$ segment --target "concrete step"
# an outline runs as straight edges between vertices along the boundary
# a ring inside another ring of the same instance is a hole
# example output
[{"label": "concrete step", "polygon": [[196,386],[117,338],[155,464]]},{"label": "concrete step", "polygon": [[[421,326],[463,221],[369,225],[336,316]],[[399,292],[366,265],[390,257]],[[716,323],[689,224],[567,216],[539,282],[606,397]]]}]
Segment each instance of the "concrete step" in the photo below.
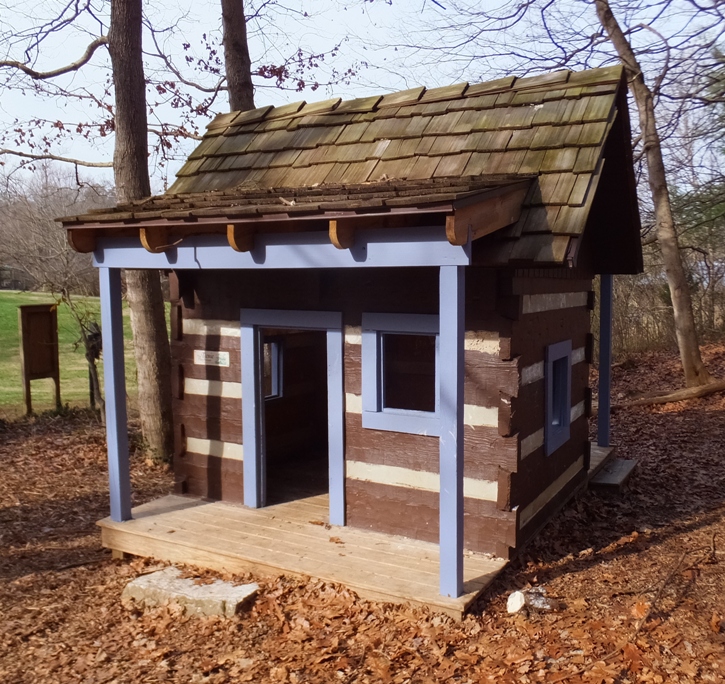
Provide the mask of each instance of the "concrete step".
[{"label": "concrete step", "polygon": [[627,482],[638,462],[636,459],[613,459],[604,465],[601,469],[590,481],[590,486],[618,490]]}]

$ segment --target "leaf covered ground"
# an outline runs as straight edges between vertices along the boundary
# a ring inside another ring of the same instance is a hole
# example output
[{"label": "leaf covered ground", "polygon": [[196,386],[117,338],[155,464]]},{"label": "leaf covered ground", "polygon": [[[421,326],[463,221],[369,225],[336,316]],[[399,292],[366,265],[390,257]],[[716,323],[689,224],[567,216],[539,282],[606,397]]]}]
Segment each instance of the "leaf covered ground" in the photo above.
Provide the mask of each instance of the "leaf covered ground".
[{"label": "leaf covered ground", "polygon": [[[619,411],[613,418],[613,437],[622,456],[639,459],[639,467],[624,494],[587,493],[568,506],[497,580],[468,617],[460,624],[431,612],[362,601],[343,587],[283,578],[254,578],[262,587],[252,609],[229,620],[181,615],[172,605],[140,613],[122,608],[119,594],[130,579],[158,565],[143,560],[115,561],[100,546],[96,520],[105,516],[108,507],[103,430],[80,413],[0,424],[0,681],[16,684],[54,682],[372,682],[725,682],[725,394],[675,404]],[[660,353],[641,356],[614,371],[614,395],[622,399],[644,392],[676,388],[680,382],[676,356]],[[511,590],[542,585],[561,605],[557,612],[509,616],[504,607]],[[132,472],[135,504],[169,491],[171,476],[164,468],[134,456]],[[705,350],[710,369],[725,378],[725,347],[712,345]]]}]

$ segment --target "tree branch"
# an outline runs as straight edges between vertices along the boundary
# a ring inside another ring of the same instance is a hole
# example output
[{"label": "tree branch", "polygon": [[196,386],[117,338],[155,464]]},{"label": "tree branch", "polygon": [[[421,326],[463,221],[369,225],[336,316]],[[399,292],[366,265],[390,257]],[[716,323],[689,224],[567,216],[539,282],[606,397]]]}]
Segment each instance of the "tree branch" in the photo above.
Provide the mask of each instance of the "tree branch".
[{"label": "tree branch", "polygon": [[705,257],[709,257],[709,252],[704,249],[694,245],[681,245],[680,248],[682,251],[688,249],[697,252],[701,254]]},{"label": "tree branch", "polygon": [[203,135],[196,134],[186,130],[182,127],[172,126],[166,126],[162,124],[160,129],[149,126],[148,128],[148,132],[162,139],[169,137],[188,139],[199,141],[203,139]]},{"label": "tree branch", "polygon": [[0,68],[13,68],[23,72],[35,80],[44,80],[51,79],[70,72],[76,71],[89,62],[96,50],[103,45],[108,43],[107,37],[101,36],[90,43],[85,52],[80,59],[70,64],[60,68],[46,72],[39,72],[18,61],[0,61]]},{"label": "tree branch", "polygon": [[671,403],[696,398],[700,398],[711,394],[725,391],[725,381],[719,380],[715,380],[703,385],[683,389],[664,394],[643,397],[628,402],[616,403],[611,406],[611,410],[616,410],[634,407]]},{"label": "tree branch", "polygon": [[639,25],[641,28],[651,32],[661,40],[665,47],[665,55],[664,64],[659,74],[655,79],[651,89],[654,96],[659,96],[660,90],[663,82],[669,70],[670,62],[670,47],[669,43],[662,33],[658,31],[650,25],[643,23]]},{"label": "tree branch", "polygon": [[0,156],[5,155],[12,155],[31,160],[50,160],[73,164],[79,166],[94,168],[113,168],[113,162],[92,162],[71,158],[59,156],[50,153],[44,154],[34,154],[21,152],[5,148],[0,148]]},{"label": "tree branch", "polygon": [[167,56],[159,45],[156,37],[156,33],[148,23],[147,26],[150,31],[153,42],[156,49],[156,53],[147,53],[160,59],[171,73],[175,76],[177,80],[185,85],[206,93],[216,94],[221,90],[226,90],[224,84],[225,78],[221,78],[215,86],[206,86],[200,83],[195,82],[185,78],[177,67],[172,63],[171,59]]}]

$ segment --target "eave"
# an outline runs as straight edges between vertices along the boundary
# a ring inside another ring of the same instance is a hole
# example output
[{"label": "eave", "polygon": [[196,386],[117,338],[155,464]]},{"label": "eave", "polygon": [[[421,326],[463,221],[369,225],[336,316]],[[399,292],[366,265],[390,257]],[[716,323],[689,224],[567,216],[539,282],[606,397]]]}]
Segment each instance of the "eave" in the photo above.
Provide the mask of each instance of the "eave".
[{"label": "eave", "polygon": [[354,241],[355,232],[362,229],[381,228],[399,228],[414,229],[417,225],[445,224],[447,239],[451,245],[462,245],[513,224],[519,219],[532,179],[524,179],[472,193],[464,193],[459,197],[422,206],[380,206],[305,212],[303,203],[294,207],[260,206],[257,213],[251,214],[247,206],[237,216],[233,210],[220,208],[217,215],[209,215],[209,208],[195,216],[192,209],[187,212],[168,212],[175,215],[146,217],[139,211],[137,216],[120,213],[117,220],[80,220],[74,216],[62,220],[72,247],[78,252],[94,252],[100,237],[137,237],[150,253],[159,253],[178,245],[190,236],[225,234],[230,247],[236,251],[244,252],[253,250],[255,235],[267,233],[292,233],[326,230],[332,243],[339,249],[348,249]]}]

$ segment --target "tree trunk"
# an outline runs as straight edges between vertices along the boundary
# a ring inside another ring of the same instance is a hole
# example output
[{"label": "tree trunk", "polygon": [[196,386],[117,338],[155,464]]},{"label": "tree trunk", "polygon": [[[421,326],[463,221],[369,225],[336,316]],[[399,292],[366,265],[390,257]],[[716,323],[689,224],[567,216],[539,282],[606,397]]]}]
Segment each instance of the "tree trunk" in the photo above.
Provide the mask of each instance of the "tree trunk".
[{"label": "tree trunk", "polygon": [[142,0],[111,0],[111,19],[108,37],[115,91],[115,122],[114,177],[119,202],[127,202],[147,197],[151,194],[148,170],[147,122],[144,74],[142,56]]},{"label": "tree trunk", "polygon": [[598,18],[624,65],[630,89],[633,95],[638,111],[651,193],[655,212],[657,240],[661,251],[672,302],[676,335],[687,387],[706,384],[712,379],[701,358],[690,293],[682,261],[673,217],[660,140],[656,124],[653,95],[645,82],[642,70],[631,46],[613,14],[607,0],[594,0]]},{"label": "tree trunk", "polygon": [[223,37],[226,76],[230,106],[231,111],[240,111],[254,109],[253,87],[251,75],[251,63],[247,38],[246,21],[243,0],[221,0],[222,11]]},{"label": "tree trunk", "polygon": [[148,270],[127,270],[126,275],[127,296],[131,311],[131,321],[134,335],[138,385],[138,404],[145,447],[151,457],[158,460],[169,460],[173,449],[173,419],[171,403],[171,366],[164,304],[158,271]]},{"label": "tree trunk", "polygon": [[[112,0],[110,29],[108,37],[115,90],[115,130],[114,175],[118,200],[124,202],[140,199],[151,195],[148,168],[146,98],[142,51],[142,0]],[[173,429],[171,405],[170,357],[164,305],[158,271],[126,271],[127,294],[130,305],[138,378],[138,404],[144,441],[150,456],[159,459],[167,459],[173,450]]]}]

